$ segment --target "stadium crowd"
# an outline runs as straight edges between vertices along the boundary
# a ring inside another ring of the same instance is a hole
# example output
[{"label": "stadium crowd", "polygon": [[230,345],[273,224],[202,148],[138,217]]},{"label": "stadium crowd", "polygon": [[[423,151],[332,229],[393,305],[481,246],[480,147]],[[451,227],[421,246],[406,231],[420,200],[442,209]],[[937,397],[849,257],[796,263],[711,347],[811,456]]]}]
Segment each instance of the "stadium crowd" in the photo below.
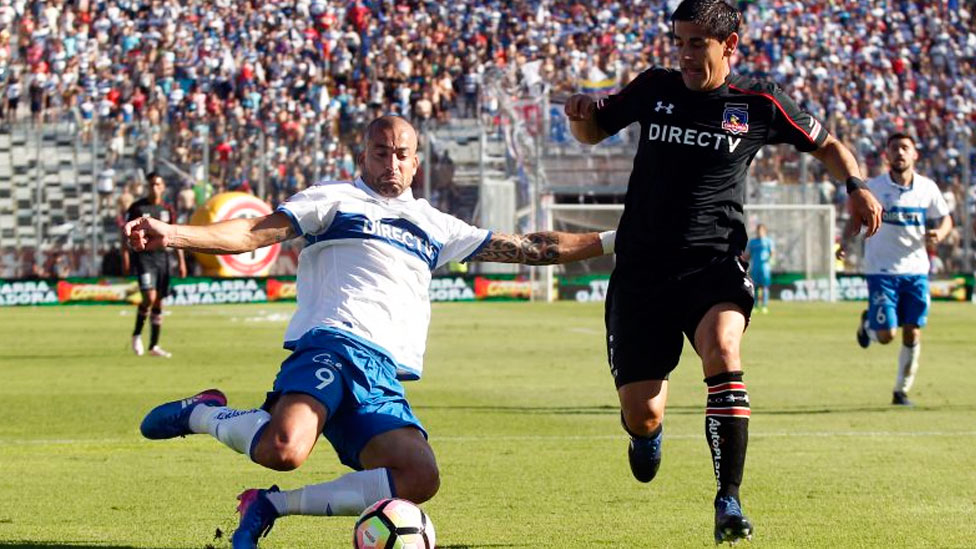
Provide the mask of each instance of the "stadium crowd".
[{"label": "stadium crowd", "polygon": [[[110,162],[129,153],[146,173],[163,158],[194,180],[210,182],[213,191],[266,189],[264,198],[274,204],[318,178],[344,179],[354,174],[361,125],[379,113],[400,113],[424,130],[462,118],[483,117],[494,124],[498,100],[483,83],[487,72],[501,72],[514,81],[547,83],[553,103],[584,87],[610,92],[650,65],[674,63],[668,20],[673,1],[469,0],[442,2],[409,0],[355,1],[106,0],[94,2],[0,0],[0,117],[5,123],[20,117],[35,123],[76,116],[86,141],[95,137],[108,148]],[[923,169],[942,185],[959,221],[974,186],[963,178],[965,164],[970,164],[976,108],[976,24],[972,2],[942,1],[755,0],[738,2],[745,15],[745,31],[734,71],[773,77],[855,151],[871,176],[883,169],[881,153],[886,135],[899,130],[918,137]],[[767,151],[756,165],[756,178],[784,183],[797,180],[792,150]],[[959,266],[959,230],[945,257],[947,271]],[[821,194],[824,201],[844,198],[827,183]],[[108,184],[113,201],[129,186]]]}]

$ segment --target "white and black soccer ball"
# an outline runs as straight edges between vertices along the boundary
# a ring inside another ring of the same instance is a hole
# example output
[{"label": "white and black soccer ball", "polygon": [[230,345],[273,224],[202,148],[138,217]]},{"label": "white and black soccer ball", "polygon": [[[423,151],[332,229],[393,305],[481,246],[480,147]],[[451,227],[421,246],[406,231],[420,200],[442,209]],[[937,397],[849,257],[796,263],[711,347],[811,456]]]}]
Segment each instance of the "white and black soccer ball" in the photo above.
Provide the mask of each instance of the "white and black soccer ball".
[{"label": "white and black soccer ball", "polygon": [[433,549],[435,545],[435,536],[434,527],[428,516],[417,506],[406,500],[392,498],[378,501],[363,511],[356,523],[353,534],[353,548],[358,549]]}]

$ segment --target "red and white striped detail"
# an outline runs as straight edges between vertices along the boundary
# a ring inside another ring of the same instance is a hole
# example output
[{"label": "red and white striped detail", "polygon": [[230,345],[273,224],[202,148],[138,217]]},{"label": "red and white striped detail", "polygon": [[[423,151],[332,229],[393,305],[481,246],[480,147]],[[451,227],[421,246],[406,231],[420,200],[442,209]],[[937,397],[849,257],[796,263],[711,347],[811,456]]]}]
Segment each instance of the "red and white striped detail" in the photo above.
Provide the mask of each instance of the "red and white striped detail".
[{"label": "red and white striped detail", "polygon": [[811,140],[815,142],[819,135],[822,128],[821,124],[816,119],[811,116],[811,129],[808,134]]},{"label": "red and white striped detail", "polygon": [[752,90],[748,90],[729,85],[729,88],[742,93],[761,96],[771,101],[784,116],[789,123],[806,137],[812,143],[816,144],[816,138],[819,136],[821,128],[818,122],[809,132],[803,129],[786,111],[780,103],[772,94]]},{"label": "red and white striped detail", "polygon": [[708,387],[708,393],[713,394],[726,391],[735,390],[745,391],[747,386],[742,382],[728,382],[717,385]]},{"label": "red and white striped detail", "polygon": [[751,417],[751,411],[749,407],[727,407],[725,408],[707,408],[705,415],[710,416],[737,417]]}]

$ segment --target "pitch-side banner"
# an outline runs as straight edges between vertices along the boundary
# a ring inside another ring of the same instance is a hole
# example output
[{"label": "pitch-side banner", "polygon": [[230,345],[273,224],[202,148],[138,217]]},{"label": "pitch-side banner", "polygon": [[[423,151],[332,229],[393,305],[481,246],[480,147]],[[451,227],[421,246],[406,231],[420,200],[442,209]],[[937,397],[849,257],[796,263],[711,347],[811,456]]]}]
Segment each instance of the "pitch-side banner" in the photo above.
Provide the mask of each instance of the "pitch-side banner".
[{"label": "pitch-side banner", "polygon": [[[142,300],[135,278],[111,277],[107,278],[71,278],[59,280],[0,280],[0,306],[41,306],[65,304],[137,304]],[[295,277],[277,277],[227,278],[199,278],[171,279],[171,294],[163,301],[167,305],[203,305],[233,303],[261,303],[297,300]],[[532,283],[520,277],[501,275],[458,275],[434,276],[428,289],[431,302],[478,301],[510,301],[529,300]],[[771,298],[785,301],[822,301],[829,297],[829,286],[824,279],[809,280],[798,274],[775,274],[771,288]],[[608,282],[607,275],[589,275],[580,277],[565,277],[558,281],[558,299],[581,302],[601,302],[605,300]],[[955,301],[976,300],[973,294],[973,275],[960,276],[929,281],[932,300]],[[858,275],[839,275],[836,286],[838,300],[850,301],[867,300],[866,278]]]},{"label": "pitch-side banner", "polygon": [[0,281],[0,306],[37,305],[53,305],[59,303],[56,284],[46,280],[24,281]]},{"label": "pitch-side banner", "polygon": [[[135,279],[128,277],[106,277],[102,278],[70,278],[58,280],[0,280],[0,307],[7,306],[122,304],[134,305],[141,302],[142,297]],[[208,277],[173,278],[169,295],[164,300],[164,305],[206,305],[232,303],[261,303],[297,300],[297,290],[294,276],[273,277],[212,278]],[[430,283],[429,294],[431,302],[521,300],[529,299],[530,283],[517,277],[502,275],[446,275],[434,277]]]},{"label": "pitch-side banner", "polygon": [[[770,291],[771,298],[786,301],[829,301],[829,279],[806,279],[803,275],[786,273],[774,274]],[[559,299],[581,302],[604,301],[609,277],[605,275],[588,275],[577,277],[567,277],[559,280],[558,291]],[[973,296],[973,277],[969,275],[961,275],[950,278],[930,280],[930,293],[933,300],[956,301],[976,300]],[[839,274],[835,286],[838,300],[847,301],[867,300],[868,294],[866,278],[860,275]]]}]

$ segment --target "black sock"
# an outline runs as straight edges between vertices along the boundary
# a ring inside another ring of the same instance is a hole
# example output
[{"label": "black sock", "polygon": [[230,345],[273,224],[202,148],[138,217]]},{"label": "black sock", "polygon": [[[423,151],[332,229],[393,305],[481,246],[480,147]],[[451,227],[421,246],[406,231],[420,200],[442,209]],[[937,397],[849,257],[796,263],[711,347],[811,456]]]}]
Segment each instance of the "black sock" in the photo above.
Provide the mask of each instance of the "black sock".
[{"label": "black sock", "polygon": [[152,314],[150,343],[149,348],[151,349],[158,344],[161,328],[161,322],[162,318],[161,314],[161,310],[153,309]]},{"label": "black sock", "polygon": [[145,322],[148,316],[148,311],[138,307],[134,330],[132,335],[135,336],[141,335]]},{"label": "black sock", "polygon": [[716,498],[731,496],[738,500],[739,496],[739,487],[742,481],[748,438],[748,425],[750,413],[749,399],[745,386],[742,382],[742,371],[719,374],[705,379],[708,389],[705,423],[705,434],[712,455],[718,490]]}]

